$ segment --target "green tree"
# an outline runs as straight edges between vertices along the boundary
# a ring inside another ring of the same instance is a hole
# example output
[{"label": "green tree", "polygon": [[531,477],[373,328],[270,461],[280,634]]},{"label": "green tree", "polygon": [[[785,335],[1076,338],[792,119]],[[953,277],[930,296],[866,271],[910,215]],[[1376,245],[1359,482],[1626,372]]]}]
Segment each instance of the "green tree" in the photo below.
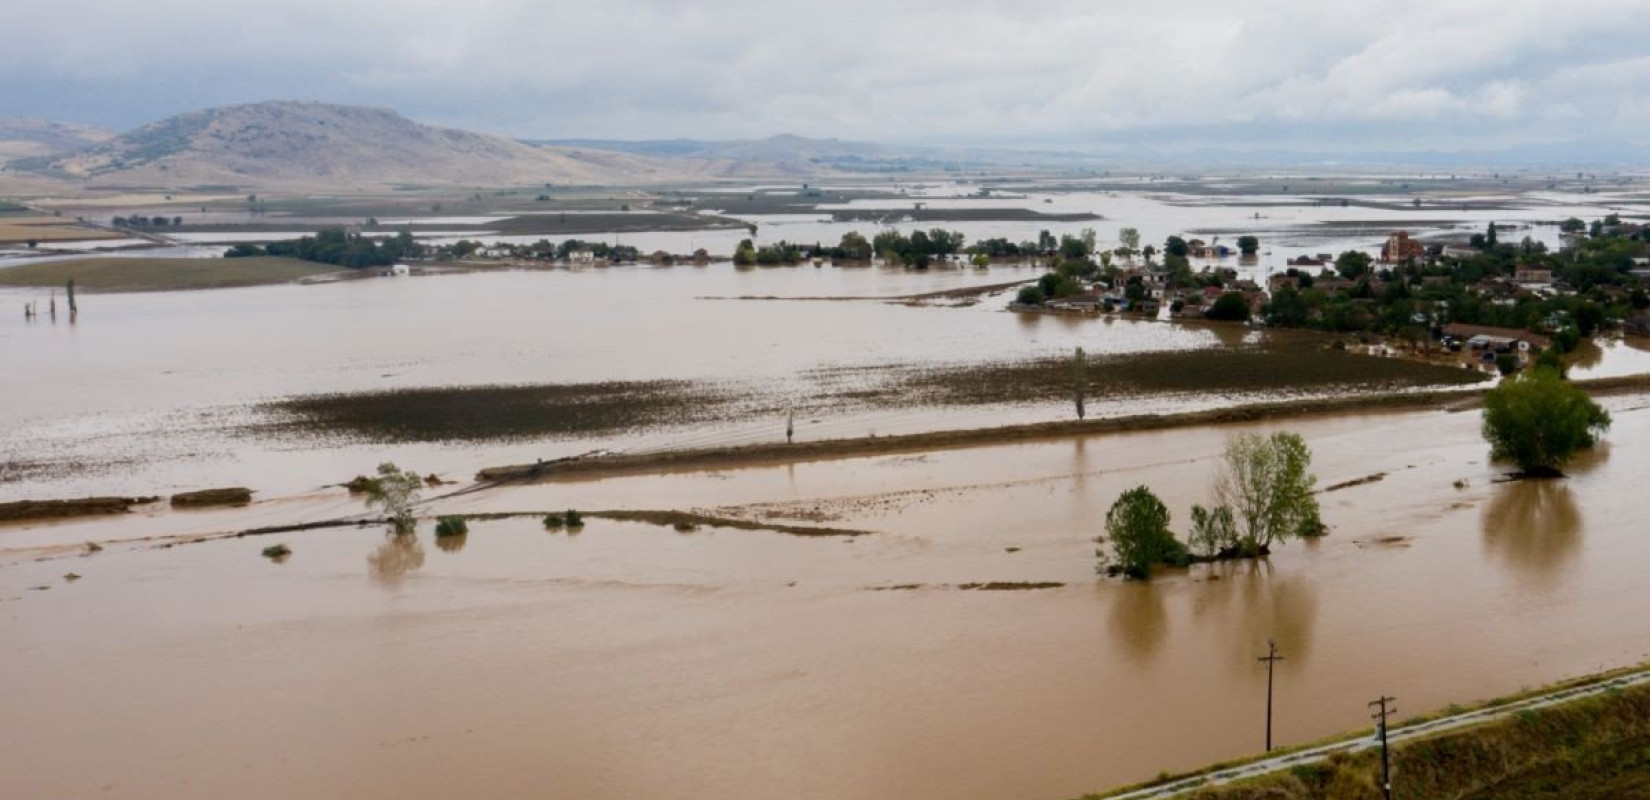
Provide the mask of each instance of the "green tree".
[{"label": "green tree", "polygon": [[742,239],[736,249],[733,258],[734,264],[738,266],[748,266],[756,264],[757,252],[751,239]]},{"label": "green tree", "polygon": [[[1139,579],[1149,578],[1153,566],[1160,563],[1185,564],[1186,548],[1173,537],[1168,527],[1170,515],[1165,505],[1144,485],[1123,493],[1109,510],[1105,523],[1106,534],[1103,540],[1111,544],[1109,567],[1114,567],[1127,577]],[[1105,561],[1107,556],[1101,551],[1100,556]]]},{"label": "green tree", "polygon": [[1119,240],[1123,248],[1126,248],[1130,256],[1139,251],[1141,238],[1138,229],[1131,227],[1124,227],[1119,232]]},{"label": "green tree", "polygon": [[1218,297],[1205,314],[1208,319],[1223,321],[1247,321],[1250,317],[1250,307],[1248,302],[1240,292],[1225,292]]},{"label": "green tree", "polygon": [[1037,285],[1023,286],[1019,291],[1016,298],[1017,303],[1023,305],[1041,305],[1046,301],[1047,297],[1041,289]]},{"label": "green tree", "polygon": [[1294,433],[1279,432],[1265,438],[1255,434],[1240,434],[1229,439],[1223,456],[1222,469],[1215,483],[1215,494],[1220,504],[1230,509],[1237,524],[1238,544],[1243,552],[1253,555],[1267,554],[1272,543],[1285,541],[1295,536],[1315,536],[1322,532],[1318,503],[1312,493],[1317,478],[1310,471],[1311,453],[1303,438]]},{"label": "green tree", "polygon": [[1210,509],[1200,505],[1194,505],[1192,509],[1193,528],[1189,538],[1190,547],[1204,558],[1213,558],[1226,551],[1236,550],[1238,543],[1238,537],[1235,520],[1230,508],[1222,505]]},{"label": "green tree", "polygon": [[871,244],[863,235],[856,231],[851,231],[842,235],[839,246],[843,258],[855,260],[869,260],[874,252]]},{"label": "green tree", "polygon": [[1268,320],[1272,324],[1290,327],[1304,326],[1309,319],[1309,308],[1301,294],[1293,285],[1285,284],[1276,291],[1264,309]]},{"label": "green tree", "polygon": [[1168,255],[1181,257],[1183,258],[1189,255],[1190,249],[1188,243],[1181,237],[1172,235],[1166,238],[1163,252]]},{"label": "green tree", "polygon": [[1485,395],[1482,434],[1491,446],[1492,457],[1512,461],[1527,476],[1559,476],[1578,450],[1591,446],[1610,426],[1610,415],[1590,399],[1582,389],[1567,381],[1556,371],[1543,366],[1538,366],[1507,378]]},{"label": "green tree", "polygon": [[1568,233],[1579,233],[1585,231],[1587,227],[1586,223],[1578,218],[1574,217],[1570,217],[1561,224],[1561,231]]},{"label": "green tree", "polygon": [[1260,243],[1258,237],[1251,235],[1242,235],[1237,240],[1237,244],[1241,253],[1246,256],[1251,256],[1257,254]]},{"label": "green tree", "polygon": [[1372,260],[1366,252],[1348,250],[1343,252],[1336,258],[1335,263],[1336,270],[1345,278],[1349,280],[1355,280],[1368,272]]},{"label": "green tree", "polygon": [[411,470],[402,470],[389,461],[378,466],[377,477],[367,482],[365,502],[368,508],[381,508],[388,519],[393,532],[398,534],[411,533],[416,525],[412,507],[417,503],[419,493],[424,485],[424,479]]}]

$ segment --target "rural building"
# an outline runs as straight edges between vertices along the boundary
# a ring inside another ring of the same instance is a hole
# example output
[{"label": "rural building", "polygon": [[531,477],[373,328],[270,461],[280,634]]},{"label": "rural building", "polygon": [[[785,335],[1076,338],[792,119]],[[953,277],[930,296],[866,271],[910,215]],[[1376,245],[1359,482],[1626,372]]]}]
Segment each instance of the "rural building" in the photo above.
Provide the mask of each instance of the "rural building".
[{"label": "rural building", "polygon": [[1515,269],[1514,282],[1521,284],[1551,284],[1553,275],[1551,269],[1521,265]]},{"label": "rural building", "polygon": [[400,277],[410,275],[410,267],[406,264],[398,263],[391,266],[386,273],[387,275]]},{"label": "rural building", "polygon": [[574,264],[594,264],[595,260],[595,254],[590,250],[586,249],[572,252],[568,259]]},{"label": "rural building", "polygon": [[1500,353],[1515,349],[1520,350],[1543,349],[1549,346],[1550,341],[1547,337],[1522,330],[1489,326],[1472,325],[1460,323],[1452,323],[1443,327],[1441,332],[1443,336],[1464,344],[1472,349],[1490,349]]},{"label": "rural building", "polygon": [[1413,259],[1423,259],[1426,255],[1426,247],[1418,241],[1411,239],[1407,231],[1400,230],[1391,233],[1381,250],[1379,261],[1386,263],[1400,263]]}]

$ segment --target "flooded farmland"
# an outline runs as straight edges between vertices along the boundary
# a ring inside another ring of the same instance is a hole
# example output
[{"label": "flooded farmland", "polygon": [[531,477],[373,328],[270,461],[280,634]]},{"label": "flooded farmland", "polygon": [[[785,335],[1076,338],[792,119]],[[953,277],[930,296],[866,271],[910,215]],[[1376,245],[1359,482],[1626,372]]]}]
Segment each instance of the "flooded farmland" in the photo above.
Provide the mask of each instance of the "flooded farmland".
[{"label": "flooded farmland", "polygon": [[[19,645],[5,663],[7,725],[0,748],[9,795],[438,797],[476,791],[589,797],[1064,798],[1259,749],[1265,674],[1253,660],[1271,637],[1289,658],[1278,672],[1278,740],[1295,743],[1362,725],[1365,700],[1385,691],[1417,713],[1646,658],[1650,624],[1628,611],[1650,602],[1631,505],[1650,417],[1640,400],[1611,401],[1616,445],[1594,452],[1565,482],[1496,483],[1471,411],[1386,414],[1301,421],[1324,486],[1382,473],[1384,479],[1321,495],[1329,537],[1287,545],[1267,562],[1205,566],[1135,585],[1095,577],[1092,550],[1101,510],[1124,488],[1146,483],[1163,495],[1180,527],[1192,502],[1205,502],[1214,459],[1231,428],[1205,428],[705,473],[684,473],[506,488],[434,502],[432,514],[678,508],[733,518],[863,529],[868,535],[810,537],[703,526],[689,530],[592,518],[581,531],[545,531],[536,515],[476,521],[458,542],[348,528],[186,544],[120,538],[228,528],[230,519],[324,518],[350,505],[339,490],[255,505],[246,512],[155,512],[6,531],[6,542],[36,555],[0,567],[0,633]],[[257,558],[258,549],[278,539],[294,552],[283,564]],[[966,588],[989,583],[1059,585],[1021,591]],[[104,540],[103,553],[73,555],[84,540]]]},{"label": "flooded farmland", "polygon": [[[1253,660],[1275,638],[1288,660],[1280,666],[1277,739],[1294,744],[1362,726],[1367,699],[1394,693],[1413,714],[1650,658],[1642,543],[1632,512],[1650,414],[1642,393],[1608,397],[1616,427],[1563,481],[1499,482],[1471,404],[1293,419],[1315,453],[1321,493],[1327,538],[1287,544],[1266,561],[1195,566],[1137,585],[1096,575],[1093,540],[1118,493],[1145,484],[1163,497],[1183,533],[1228,435],[1279,423],[1210,425],[852,457],[472,488],[477,469],[603,451],[640,454],[783,440],[791,423],[798,443],[1071,419],[1064,359],[1081,346],[1089,356],[1091,417],[1126,417],[1358,394],[1464,388],[1477,372],[1350,353],[1323,335],[1123,318],[1007,313],[1007,297],[1038,269],[738,268],[706,266],[523,269],[192,292],[82,295],[76,322],[0,318],[0,501],[107,494],[132,497],[241,484],[257,492],[249,507],[186,511],[148,503],[125,515],[0,526],[0,639],[6,642],[0,796],[435,798],[463,794],[615,798],[1067,798],[1260,749],[1265,674]],[[1598,208],[1556,193],[1478,209],[1422,211],[1049,191],[1015,201],[1025,208],[1104,217],[1050,225],[1057,233],[1138,225],[1149,241],[1174,232],[1261,230],[1271,253],[1233,267],[1260,278],[1294,254],[1374,247],[1398,219],[1424,236],[1462,236],[1492,220],[1531,225],[1519,234],[1556,242],[1553,219]],[[388,460],[456,483],[427,490],[416,537],[355,525],[362,499],[337,485]],[[1605,338],[1578,351],[1575,377],[1650,374],[1643,340]],[[826,239],[872,226],[811,216],[759,218],[758,241]],[[742,231],[624,233],[642,249],[732,248]],[[1035,235],[1034,224],[989,221],[952,224],[974,237]],[[470,515],[469,534],[435,538],[432,516]],[[542,515],[581,509],[584,527],[545,529]],[[334,526],[238,538],[235,531],[341,522]],[[0,289],[0,306],[40,298],[40,290]],[[278,542],[291,556],[259,557]]]}]

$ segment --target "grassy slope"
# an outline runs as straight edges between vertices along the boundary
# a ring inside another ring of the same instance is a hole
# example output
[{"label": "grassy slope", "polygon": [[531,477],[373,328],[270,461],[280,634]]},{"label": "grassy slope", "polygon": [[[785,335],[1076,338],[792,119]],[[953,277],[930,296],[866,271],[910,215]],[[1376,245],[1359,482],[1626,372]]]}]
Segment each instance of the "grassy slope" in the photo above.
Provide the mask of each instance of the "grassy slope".
[{"label": "grassy slope", "polygon": [[41,287],[62,287],[71,277],[79,288],[94,291],[140,291],[221,288],[283,283],[309,276],[337,271],[335,266],[284,258],[198,259],[184,258],[88,258],[25,265],[0,269],[0,286]]},{"label": "grassy slope", "polygon": [[[1537,798],[1596,800],[1650,797],[1650,687],[1637,687],[1537,711],[1523,712],[1508,719],[1395,746],[1393,756],[1394,798],[1400,800],[1533,800]],[[1338,755],[1323,764],[1300,766],[1291,771],[1226,786],[1203,789],[1191,796],[1198,800],[1378,800],[1378,753],[1365,751],[1353,756]]]}]

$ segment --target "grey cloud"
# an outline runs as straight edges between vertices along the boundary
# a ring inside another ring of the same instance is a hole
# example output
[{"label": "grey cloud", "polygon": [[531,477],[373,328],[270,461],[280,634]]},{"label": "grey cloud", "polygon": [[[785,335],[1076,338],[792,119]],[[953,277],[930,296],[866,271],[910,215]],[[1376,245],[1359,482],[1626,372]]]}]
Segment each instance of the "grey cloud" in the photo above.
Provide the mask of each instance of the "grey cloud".
[{"label": "grey cloud", "polygon": [[1332,3],[1292,0],[1101,2],[1066,0],[840,0],[828,3],[779,0],[662,0],[435,2],[431,0],[268,0],[238,4],[196,0],[10,0],[7,26],[25,32],[0,53],[0,114],[33,114],[126,127],[191,108],[287,97],[392,106],[418,119],[522,136],[659,138],[759,136],[782,132],[909,141],[1057,143],[1080,146],[1172,139],[1212,145],[1256,146],[1315,141],[1323,147],[1415,146],[1418,136],[1506,144],[1562,138],[1584,123],[1589,135],[1640,139],[1650,58],[1639,34],[1650,22],[1650,6],[1638,0],[1354,0]]}]

